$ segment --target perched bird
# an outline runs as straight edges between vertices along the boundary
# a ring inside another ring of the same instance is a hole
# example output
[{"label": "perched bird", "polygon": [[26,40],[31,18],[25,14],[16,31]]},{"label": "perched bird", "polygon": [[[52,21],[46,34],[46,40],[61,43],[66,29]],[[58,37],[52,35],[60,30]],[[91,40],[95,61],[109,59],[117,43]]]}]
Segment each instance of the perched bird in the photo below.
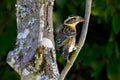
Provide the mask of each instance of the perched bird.
[{"label": "perched bird", "polygon": [[67,58],[67,61],[69,57],[69,53],[73,51],[75,47],[76,43],[76,36],[77,34],[76,29],[76,25],[79,23],[84,21],[84,19],[82,17],[78,16],[69,16],[64,22],[63,26],[59,31],[56,38],[56,48],[59,52],[63,54],[64,58]]}]

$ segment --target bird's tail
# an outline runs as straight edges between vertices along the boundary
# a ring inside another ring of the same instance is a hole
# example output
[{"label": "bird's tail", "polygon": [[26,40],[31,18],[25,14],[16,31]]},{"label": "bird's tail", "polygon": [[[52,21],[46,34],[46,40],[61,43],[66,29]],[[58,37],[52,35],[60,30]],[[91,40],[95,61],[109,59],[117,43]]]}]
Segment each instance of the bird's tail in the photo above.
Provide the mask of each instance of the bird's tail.
[{"label": "bird's tail", "polygon": [[66,60],[69,56],[69,51],[68,47],[64,47],[62,51],[62,53],[65,59],[66,57]]}]

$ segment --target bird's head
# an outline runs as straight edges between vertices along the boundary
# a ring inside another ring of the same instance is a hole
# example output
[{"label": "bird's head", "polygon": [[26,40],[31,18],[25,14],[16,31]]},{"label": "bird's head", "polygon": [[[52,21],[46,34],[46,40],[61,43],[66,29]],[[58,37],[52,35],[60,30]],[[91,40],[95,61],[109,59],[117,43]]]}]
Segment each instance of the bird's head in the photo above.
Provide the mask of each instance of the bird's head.
[{"label": "bird's head", "polygon": [[78,16],[68,16],[68,18],[64,21],[64,25],[71,26],[71,27],[75,27],[78,23],[83,22],[84,22],[84,19],[82,17]]}]

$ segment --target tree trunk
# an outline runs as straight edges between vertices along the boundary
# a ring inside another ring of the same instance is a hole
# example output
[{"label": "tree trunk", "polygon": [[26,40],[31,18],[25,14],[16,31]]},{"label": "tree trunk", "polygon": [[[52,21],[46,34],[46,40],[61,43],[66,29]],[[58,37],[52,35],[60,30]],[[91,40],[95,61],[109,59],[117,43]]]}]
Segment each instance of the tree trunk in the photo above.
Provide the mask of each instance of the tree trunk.
[{"label": "tree trunk", "polygon": [[58,69],[57,67],[55,51],[54,44],[53,28],[52,17],[53,7],[54,1],[52,0],[18,0],[16,5],[17,13],[16,11],[17,19],[17,24],[18,32],[17,37],[16,46],[14,50],[9,52],[8,55],[7,60],[8,64],[18,72],[21,77],[21,80],[54,80],[58,79],[59,75]]}]

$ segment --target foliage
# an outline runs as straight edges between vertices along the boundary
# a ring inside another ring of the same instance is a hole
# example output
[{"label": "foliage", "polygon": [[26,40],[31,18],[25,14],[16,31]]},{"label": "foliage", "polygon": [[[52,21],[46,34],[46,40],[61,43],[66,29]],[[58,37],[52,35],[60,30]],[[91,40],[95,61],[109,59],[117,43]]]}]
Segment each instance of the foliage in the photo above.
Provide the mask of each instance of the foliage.
[{"label": "foliage", "polygon": [[[120,2],[119,0],[115,1],[111,0],[93,0],[91,15],[91,19],[90,20],[88,33],[85,45],[84,46],[79,54],[79,55],[74,65],[70,71],[66,79],[67,80],[120,80],[120,76],[119,78],[120,72],[120,45],[117,44],[120,44],[119,38],[120,40],[120,24],[119,26],[120,20]],[[84,0],[70,0],[72,1],[66,0],[60,0],[62,1],[56,0],[56,5],[55,14],[57,18],[62,22],[58,22],[61,23],[62,23],[65,18],[67,18],[67,16],[72,14],[75,15],[80,15],[84,16],[84,10],[85,4]],[[64,66],[62,60],[63,59],[58,59],[62,67]],[[56,25],[58,26],[58,24],[57,20],[55,23],[57,23]],[[78,32],[78,35],[80,35],[80,32]],[[77,26],[80,27],[80,25]],[[60,15],[63,14],[65,15]],[[80,29],[82,28],[77,28]],[[59,15],[59,18],[58,17]]]},{"label": "foliage", "polygon": [[[91,19],[90,20],[88,33],[87,37],[86,42],[79,55],[74,65],[67,76],[66,80],[120,80],[120,44],[120,40],[119,42],[120,36],[120,24],[119,26],[120,20],[120,0],[93,0],[91,15]],[[17,28],[15,12],[15,3],[17,3],[13,0],[12,1],[8,0],[1,0],[0,3],[0,80],[19,80],[20,78],[16,72],[12,69],[10,68],[6,62],[6,57],[8,52],[13,49],[15,44],[17,32]],[[79,15],[84,16],[85,2],[85,0],[57,0],[55,1],[54,12],[54,16],[53,14],[55,30],[56,32],[59,27],[60,29],[59,25],[66,19],[68,15]],[[59,53],[57,55],[58,64],[60,71],[62,70],[65,65],[65,61],[62,56],[61,57]],[[78,24],[76,28],[80,29],[81,24]],[[80,35],[80,30],[78,30],[78,35]]]}]

